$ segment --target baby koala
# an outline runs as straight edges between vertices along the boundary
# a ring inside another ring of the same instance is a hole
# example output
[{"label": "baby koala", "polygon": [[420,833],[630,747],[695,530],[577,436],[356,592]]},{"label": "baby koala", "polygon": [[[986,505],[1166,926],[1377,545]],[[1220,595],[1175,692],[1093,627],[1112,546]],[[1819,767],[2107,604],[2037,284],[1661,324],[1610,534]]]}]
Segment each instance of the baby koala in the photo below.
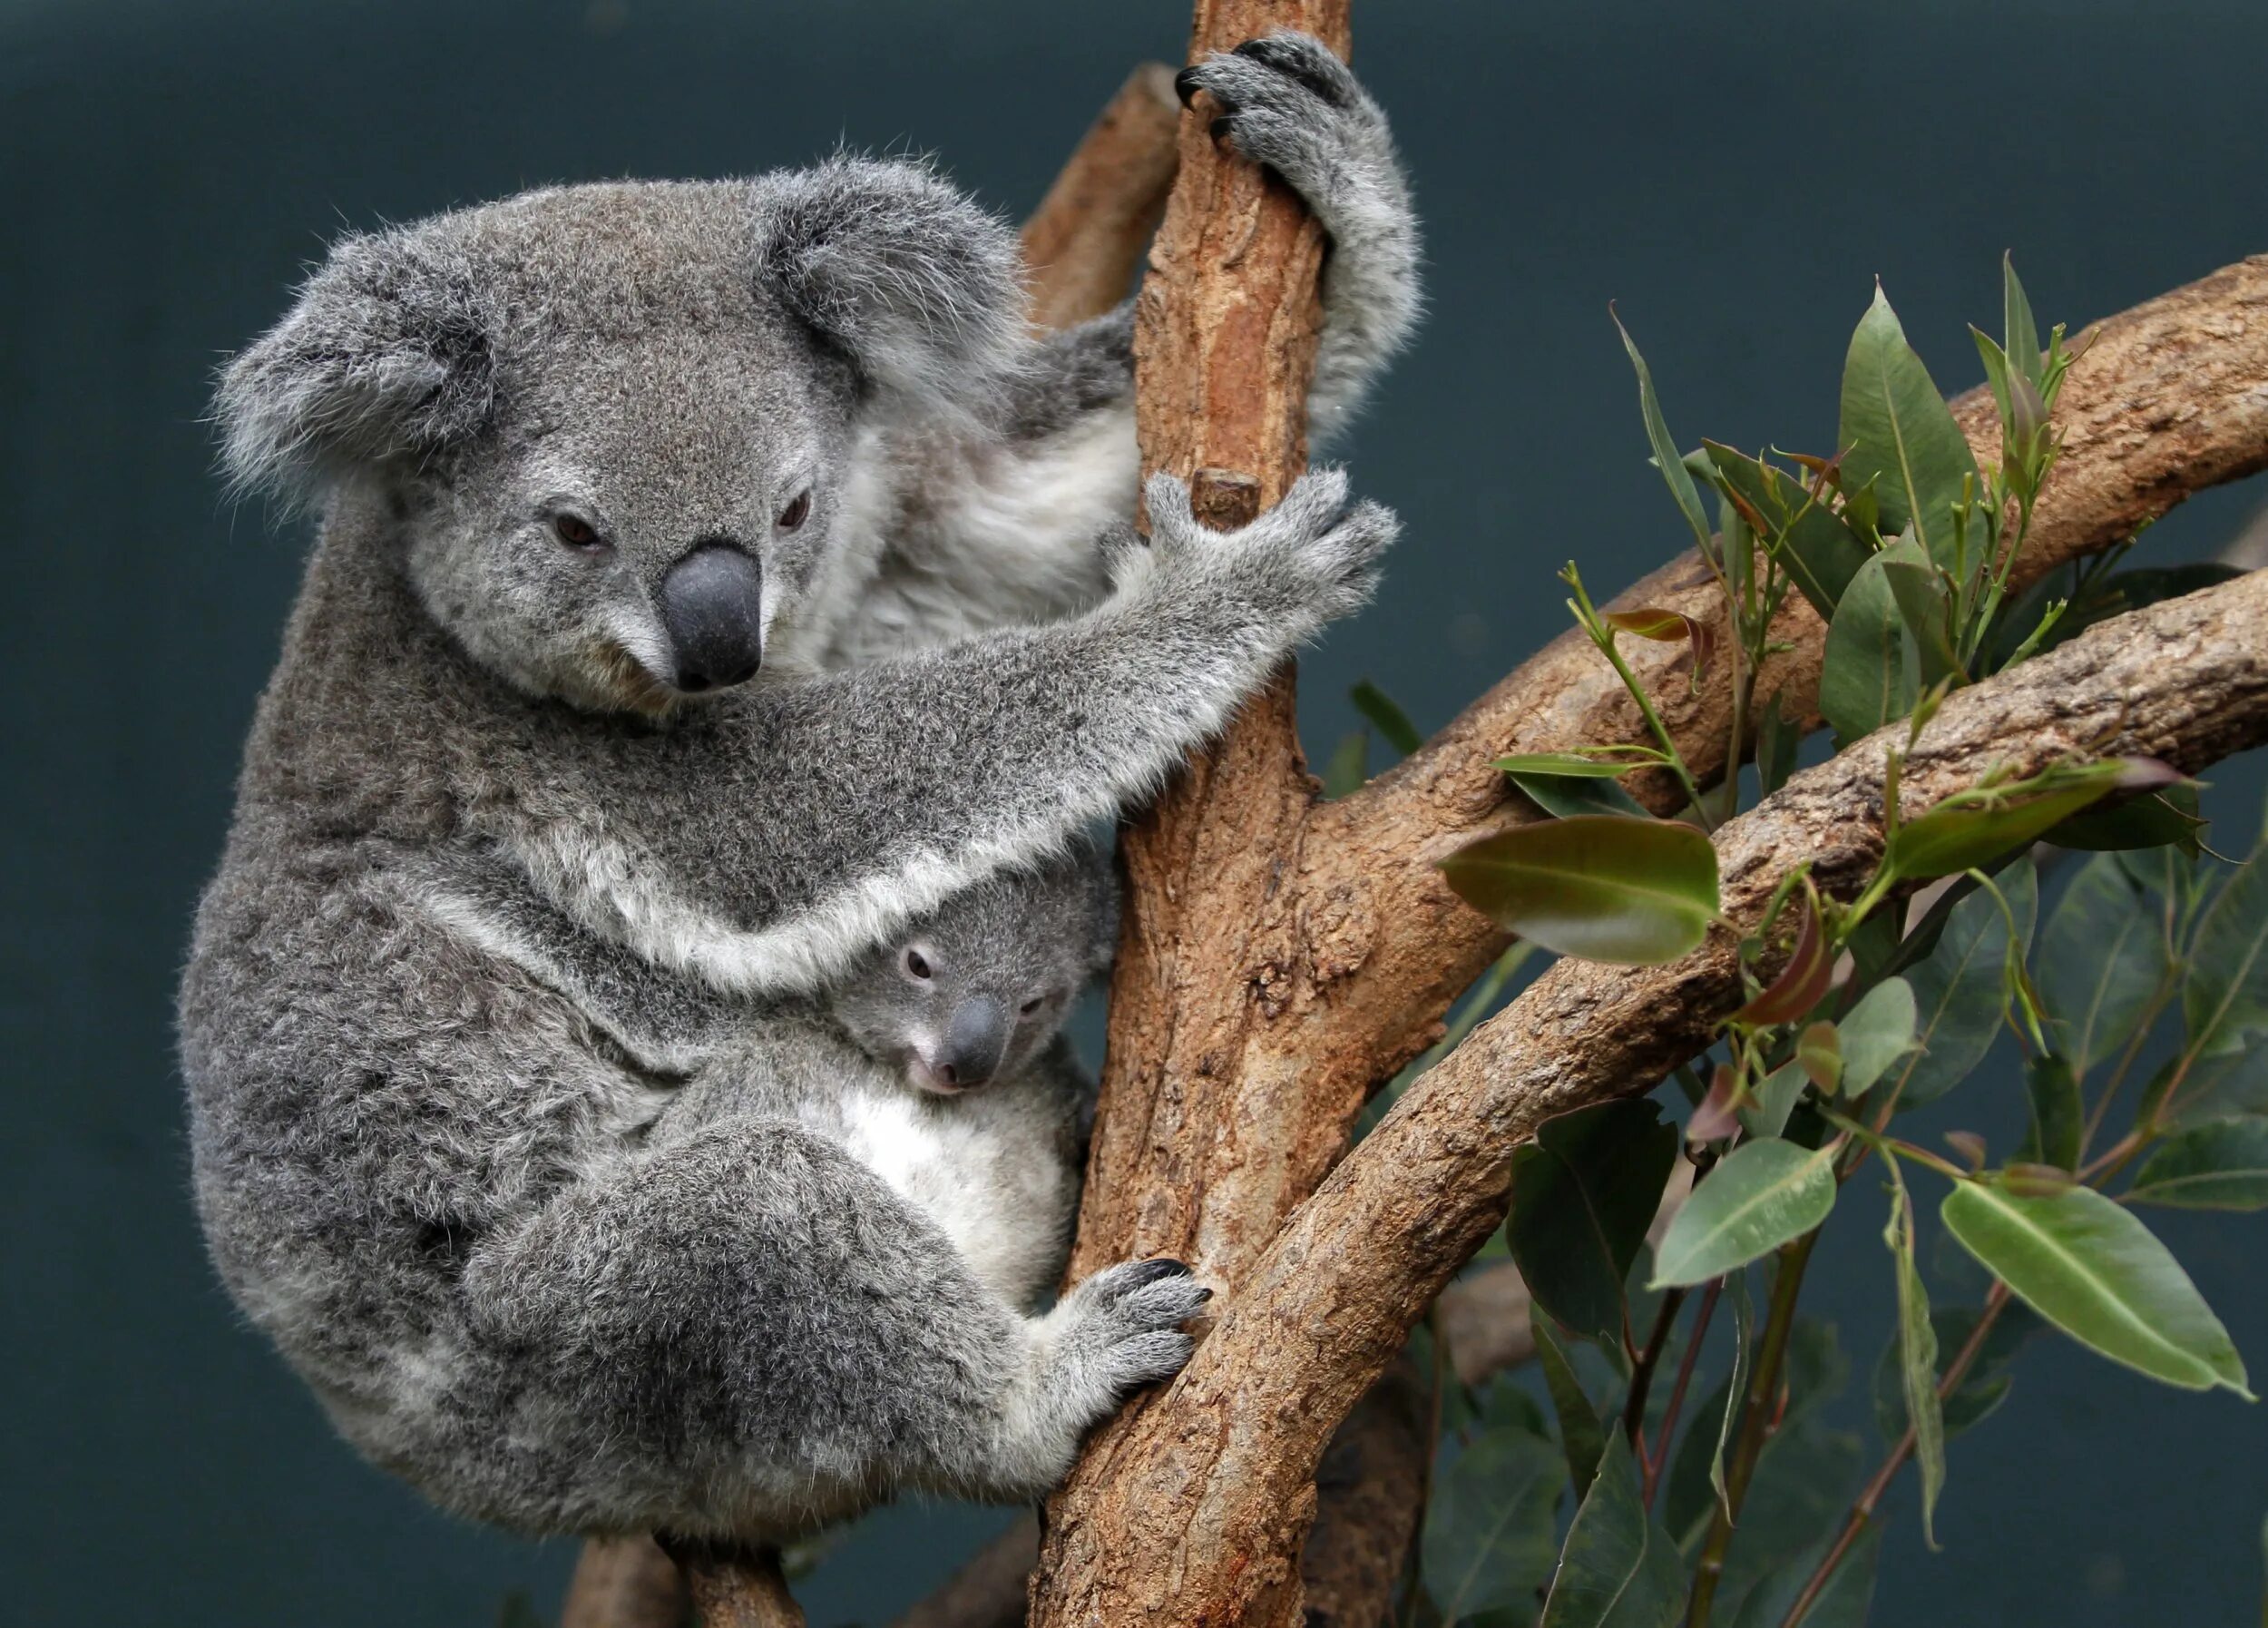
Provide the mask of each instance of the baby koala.
[{"label": "baby koala", "polygon": [[1095,1087],[1061,1032],[1073,1000],[1087,980],[1109,966],[1116,937],[1119,897],[1115,859],[1106,847],[1087,843],[1036,869],[1004,871],[968,888],[861,962],[826,992],[823,1005],[847,1038],[905,1089],[884,1093],[850,1078],[824,1111],[839,1117],[827,1130],[909,1201],[932,1216],[977,1276],[1012,1305],[1028,1309],[1054,1287],[1069,1241]]},{"label": "baby koala", "polygon": [[951,1097],[1018,1074],[1056,1039],[1078,990],[1110,964],[1118,928],[1119,888],[1113,857],[1098,844],[1081,843],[1072,852],[1034,869],[1001,872],[963,891],[891,944],[869,955],[826,995],[829,1011],[849,1037],[876,1061],[901,1069],[911,1086],[936,1095]]}]

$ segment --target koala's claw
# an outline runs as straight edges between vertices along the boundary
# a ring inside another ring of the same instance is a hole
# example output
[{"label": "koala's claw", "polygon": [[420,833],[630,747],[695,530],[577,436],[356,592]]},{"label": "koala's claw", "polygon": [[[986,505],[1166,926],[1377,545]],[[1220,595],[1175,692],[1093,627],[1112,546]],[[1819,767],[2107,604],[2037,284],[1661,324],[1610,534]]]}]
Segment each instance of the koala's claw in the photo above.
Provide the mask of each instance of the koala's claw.
[{"label": "koala's claw", "polygon": [[1214,54],[1178,74],[1175,86],[1186,106],[1200,90],[1211,96],[1217,113],[1208,125],[1212,139],[1227,142],[1247,160],[1275,172],[1300,194],[1334,236],[1369,217],[1364,211],[1401,188],[1383,116],[1344,63],[1318,40],[1304,34],[1280,32],[1246,42],[1231,52]]},{"label": "koala's claw", "polygon": [[1288,75],[1335,107],[1349,107],[1356,103],[1361,95],[1352,74],[1335,54],[1314,36],[1291,31],[1281,31],[1246,41],[1236,47],[1232,54],[1247,57]]},{"label": "koala's claw", "polygon": [[1195,1280],[1188,1268],[1178,1260],[1161,1259],[1121,1264],[1090,1278],[1072,1293],[1079,1309],[1078,1325],[1090,1376],[1112,1398],[1178,1372],[1194,1348],[1194,1340],[1179,1329],[1210,1300],[1211,1291]]}]

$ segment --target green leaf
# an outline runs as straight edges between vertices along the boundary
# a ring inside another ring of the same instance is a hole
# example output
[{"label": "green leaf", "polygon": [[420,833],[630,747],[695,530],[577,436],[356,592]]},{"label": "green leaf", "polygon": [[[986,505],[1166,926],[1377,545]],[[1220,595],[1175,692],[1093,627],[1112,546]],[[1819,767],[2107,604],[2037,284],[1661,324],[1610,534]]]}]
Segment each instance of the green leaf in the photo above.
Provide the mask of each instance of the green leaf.
[{"label": "green leaf", "polygon": [[1919,654],[1921,682],[1931,685],[1949,676],[1966,677],[1956,645],[1955,610],[1951,585],[1911,534],[1901,536],[1878,554],[1908,636]]},{"label": "green leaf", "polygon": [[1752,1100],[1735,1110],[1741,1127],[1754,1139],[1779,1138],[1810,1080],[1800,1061],[1792,1060],[1774,1070],[1754,1087]]},{"label": "green leaf", "polygon": [[1605,1449],[1607,1433],[1568,1352],[1551,1330],[1549,1318],[1531,1303],[1530,1320],[1535,1347],[1555,1416],[1573,1490],[1579,1501],[1589,1488]]},{"label": "green leaf", "polygon": [[2195,937],[2183,991],[2183,1008],[2188,1034],[2187,1051],[2194,1055],[2207,1055],[2229,1049],[2244,1031],[2268,1027],[2268,864],[2261,863],[2263,848],[2256,848],[2249,859],[2230,877],[2200,920]]},{"label": "green leaf", "polygon": [[2068,1171],[2077,1170],[2085,1133],[2085,1110],[2080,1089],[2068,1060],[2049,1053],[2027,1060],[2024,1075],[2031,1115],[2028,1133],[2017,1156],[2019,1161],[2037,1162]]},{"label": "green leaf", "polygon": [[2268,1037],[2249,1031],[2239,1036],[2236,1047],[2215,1055],[2192,1060],[2181,1078],[2169,1104],[2165,1103],[2165,1087],[2173,1085],[2173,1071],[2180,1059],[2170,1060],[2164,1074],[2146,1091],[2143,1117],[2167,1130],[2185,1129],[2231,1117],[2268,1114]]},{"label": "green leaf", "polygon": [[2032,965],[2040,994],[2054,1022],[2055,1031],[2075,1073],[2082,1075],[2123,1047],[2171,970],[2159,906],[2112,854],[2087,860],[2070,883],[2045,928]]},{"label": "green leaf", "polygon": [[1901,976],[1883,979],[1860,999],[1838,1023],[1843,1063],[1841,1094],[1853,1098],[1865,1094],[1896,1060],[1912,1051],[1916,1044],[1917,1006],[1912,986]]},{"label": "green leaf", "polygon": [[1834,730],[1838,750],[1911,711],[1919,693],[1919,663],[1910,659],[1907,636],[1880,554],[1870,557],[1847,586],[1834,612],[1826,638],[1819,696],[1822,713]]},{"label": "green leaf", "polygon": [[[1996,1412],[2012,1388],[2009,1370],[2022,1344],[2041,1326],[2038,1319],[2019,1301],[2012,1301],[2002,1308],[1960,1384],[1940,1404],[1948,1443]],[[1872,1401],[1875,1421],[1885,1445],[1895,1444],[1907,1426],[1901,1339],[1894,1330],[1875,1367],[1872,1383]],[[1931,1310],[1932,1333],[1939,1357],[1933,1382],[1941,1384],[1946,1368],[1972,1335],[1981,1311],[1970,1307],[1939,1307]],[[1955,1250],[1954,1254],[1973,1271],[1974,1262]]]},{"label": "green leaf", "polygon": [[1674,1543],[1647,1511],[1632,1452],[1626,1436],[1618,1430],[1612,1436],[1596,1479],[1575,1517],[1541,1617],[1541,1628],[1667,1628],[1682,1613],[1686,1579]]},{"label": "green leaf", "polygon": [[[1863,1628],[1872,1603],[1879,1567],[1882,1524],[1872,1523],[1845,1552],[1828,1582],[1802,1619],[1803,1628]],[[1779,1628],[1820,1564],[1824,1560],[1833,1540],[1831,1536],[1811,1546],[1788,1564],[1764,1576],[1745,1597],[1733,1628]]]},{"label": "green leaf", "polygon": [[1797,930],[1786,961],[1772,982],[1727,1017],[1726,1021],[1761,1026],[1786,1025],[1806,1015],[1826,994],[1832,976],[1834,960],[1814,898],[1807,892],[1796,896],[1774,924],[1774,930],[1783,930],[1790,910],[1796,916]]},{"label": "green leaf", "polygon": [[2201,1124],[2177,1135],[2153,1152],[2135,1174],[2129,1196],[2135,1201],[2202,1210],[2250,1211],[2268,1207],[2268,1119],[2246,1118]]},{"label": "green leaf", "polygon": [[2024,1197],[1989,1182],[1958,1182],[1941,1206],[1941,1217],[1952,1236],[2036,1311],[2076,1339],[2111,1358],[2170,1385],[2195,1390],[2224,1386],[2250,1398],[2244,1368],[2225,1329],[2170,1252],[2136,1217],[2092,1188],[2075,1186],[2053,1194]]},{"label": "green leaf", "polygon": [[1812,503],[1803,486],[1779,470],[1726,446],[1704,440],[1705,450],[1725,488],[1735,494],[1765,522],[1767,544],[1776,537],[1775,558],[1823,620],[1831,618],[1844,590],[1869,556],[1868,547],[1825,503]]},{"label": "green leaf", "polygon": [[1367,759],[1369,738],[1367,731],[1358,730],[1344,736],[1330,756],[1322,777],[1324,796],[1334,799],[1344,797],[1359,789],[1368,780]]},{"label": "green leaf", "polygon": [[1727,1554],[1719,1596],[1728,1619],[1736,1623],[1744,1613],[1747,1598],[1792,1567],[1798,1557],[1843,1524],[1861,1464],[1863,1445],[1854,1433],[1832,1429],[1816,1417],[1794,1426],[1784,1421],[1760,1455]]},{"label": "green leaf", "polygon": [[1423,1584],[1447,1623],[1504,1605],[1532,1604],[1536,1592],[1549,1579],[1557,1556],[1555,1509],[1567,1473],[1550,1442],[1516,1428],[1485,1432],[1466,1447],[1436,1483],[1429,1505],[1421,1552]]},{"label": "green leaf", "polygon": [[1874,483],[1884,532],[1902,531],[1911,524],[1931,559],[1951,569],[1952,509],[1979,474],[1970,448],[1924,366],[1910,347],[1899,321],[1878,284],[1873,301],[1855,330],[1846,358],[1841,401],[1840,443],[1846,448],[1843,466],[1845,488]]},{"label": "green leaf", "polygon": [[1743,1143],[1698,1184],[1658,1245],[1652,1287],[1658,1288],[1698,1283],[1745,1264],[1819,1225],[1832,1210],[1836,1192],[1832,1150],[1806,1150],[1776,1139]]},{"label": "green leaf", "polygon": [[1675,1162],[1679,1136],[1675,1126],[1660,1121],[1657,1103],[1626,1099],[1593,1105],[1544,1123],[1535,1142],[1513,1155],[1513,1200],[1507,1225],[1508,1242],[1536,1303],[1561,1324],[1580,1334],[1618,1340],[1624,1330],[1623,1285],[1655,1215]]},{"label": "green leaf", "polygon": [[1652,819],[1651,814],[1614,780],[1516,772],[1510,775],[1514,785],[1547,813],[1559,819],[1598,814],[1624,818]]},{"label": "green leaf", "polygon": [[1615,753],[1545,752],[1510,756],[1496,760],[1493,767],[1516,777],[1523,774],[1556,778],[1613,780],[1634,770],[1665,762],[1661,754],[1649,751]]},{"label": "green leaf", "polygon": [[1934,1512],[1946,1476],[1946,1427],[1936,1389],[1939,1355],[1927,1293],[1914,1259],[1914,1220],[1911,1200],[1901,1181],[1895,1190],[1890,1223],[1883,1235],[1894,1259],[1900,1363],[1906,1415],[1914,1437],[1914,1457],[1919,1469],[1925,1543],[1935,1550]]},{"label": "green leaf", "polygon": [[2009,852],[2030,844],[2065,819],[2111,792],[2122,770],[2116,762],[2106,762],[2056,776],[2054,786],[1988,803],[1946,801],[1900,825],[1886,846],[1882,866],[1903,881],[1929,879],[1984,867]]},{"label": "green leaf", "polygon": [[2108,799],[2063,821],[2046,835],[2045,840],[2066,848],[2089,852],[2121,851],[2174,846],[2194,859],[2202,850],[2202,832],[2207,823],[2199,812],[2196,787],[2184,784],[2131,798]]},{"label": "green leaf", "polygon": [[[1962,898],[1950,912],[1934,950],[1906,973],[1918,1005],[1918,1037],[1923,1049],[1906,1068],[1897,1099],[1901,1111],[1936,1100],[1968,1075],[1983,1058],[1999,1032],[2005,1009],[2003,976],[2009,941],[2007,921],[1991,892],[1980,888]],[[2009,867],[2000,879],[2000,890],[2017,918],[2020,946],[2028,946],[2038,899],[2036,873],[2028,858]]]},{"label": "green leaf", "polygon": [[1717,1411],[1714,1447],[1708,1461],[1708,1483],[1717,1503],[1730,1510],[1730,1496],[1725,1477],[1725,1456],[1745,1393],[1754,1342],[1754,1318],[1745,1273],[1737,1270],[1727,1277],[1725,1297],[1731,1304],[1735,1319],[1735,1346],[1733,1365],[1727,1378],[1725,1405]]},{"label": "green leaf", "polygon": [[1776,691],[1760,704],[1755,753],[1762,795],[1769,796],[1785,784],[1794,770],[1801,740],[1801,723],[1788,715]]},{"label": "green leaf", "polygon": [[1642,414],[1654,460],[1705,555],[1714,554],[1714,534],[1704,510],[1697,489],[1667,427],[1648,368],[1617,315],[1614,321],[1637,377]]},{"label": "green leaf", "polygon": [[1353,686],[1349,697],[1359,712],[1371,723],[1382,739],[1401,756],[1406,756],[1422,747],[1423,737],[1402,709],[1371,681],[1364,679]]},{"label": "green leaf", "polygon": [[2031,308],[2014,268],[2011,256],[2004,253],[2004,323],[2005,350],[2011,372],[2027,379],[2036,387],[2041,385],[2044,376],[2042,352]]},{"label": "green leaf", "polygon": [[1461,848],[1441,864],[1452,888],[1505,928],[1557,954],[1621,965],[1650,965],[1677,959],[1698,946],[1719,909],[1716,851],[1704,833],[1682,823],[1591,815],[1559,819],[1499,832]]}]

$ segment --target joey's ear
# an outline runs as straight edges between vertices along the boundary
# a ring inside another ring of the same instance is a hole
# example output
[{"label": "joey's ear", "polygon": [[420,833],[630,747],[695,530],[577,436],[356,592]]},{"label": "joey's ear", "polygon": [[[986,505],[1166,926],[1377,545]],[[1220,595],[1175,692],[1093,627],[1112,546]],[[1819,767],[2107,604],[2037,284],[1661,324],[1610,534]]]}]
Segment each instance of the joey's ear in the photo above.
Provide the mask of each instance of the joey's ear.
[{"label": "joey's ear", "polygon": [[224,368],[214,405],[227,467],[237,485],[301,495],[318,489],[353,467],[432,449],[474,434],[487,425],[494,403],[495,326],[472,270],[398,231],[346,238],[305,284],[289,316]]},{"label": "joey's ear", "polygon": [[754,182],[763,277],[792,312],[846,354],[869,385],[931,410],[958,410],[1001,381],[1025,341],[1026,306],[1018,242],[1009,228],[927,168],[914,163],[839,156],[807,169],[776,172]]}]

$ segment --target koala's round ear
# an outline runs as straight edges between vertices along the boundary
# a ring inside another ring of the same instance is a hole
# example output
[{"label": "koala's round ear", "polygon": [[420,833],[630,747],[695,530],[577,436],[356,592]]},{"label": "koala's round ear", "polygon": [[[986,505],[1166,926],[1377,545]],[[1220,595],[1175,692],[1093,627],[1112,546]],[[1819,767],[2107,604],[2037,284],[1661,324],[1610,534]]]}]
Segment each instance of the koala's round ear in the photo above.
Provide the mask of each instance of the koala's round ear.
[{"label": "koala's round ear", "polygon": [[293,309],[275,329],[225,366],[215,398],[215,416],[222,430],[224,460],[237,486],[299,495],[319,488],[353,467],[432,449],[478,432],[489,420],[494,397],[494,325],[471,269],[399,231],[346,238],[303,286]]},{"label": "koala's round ear", "polygon": [[760,233],[761,277],[796,316],[845,353],[872,388],[910,398],[924,409],[958,410],[1003,379],[1026,341],[1026,307],[1018,240],[1006,226],[928,168],[916,163],[839,156],[809,168],[771,173],[752,183]]}]

